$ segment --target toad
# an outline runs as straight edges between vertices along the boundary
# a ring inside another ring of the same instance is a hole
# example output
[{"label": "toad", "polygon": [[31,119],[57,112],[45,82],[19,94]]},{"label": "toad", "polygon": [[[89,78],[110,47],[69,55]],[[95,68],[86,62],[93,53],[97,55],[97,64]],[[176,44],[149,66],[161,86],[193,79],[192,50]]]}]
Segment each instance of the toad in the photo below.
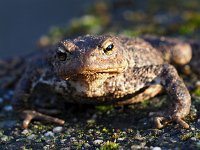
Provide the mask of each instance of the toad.
[{"label": "toad", "polygon": [[[30,104],[30,98],[33,103],[35,98],[31,98],[37,89],[43,86],[43,94],[47,95],[52,94],[52,99],[59,95],[62,101],[71,103],[88,104],[107,104],[126,105],[144,101],[151,98],[164,91],[167,93],[170,99],[170,106],[168,111],[159,113],[155,116],[154,121],[157,128],[161,128],[170,122],[175,122],[186,128],[190,127],[183,119],[189,114],[191,103],[191,98],[187,88],[172,64],[183,65],[190,62],[192,55],[192,49],[191,45],[183,41],[178,41],[165,38],[150,37],[146,36],[141,38],[132,38],[120,36],[106,35],[99,36],[88,35],[70,39],[63,40],[51,49],[40,51],[35,55],[28,59],[28,63],[22,76],[17,84],[12,102],[15,110],[20,113],[23,118],[23,128],[27,128],[33,118],[54,123],[64,124],[64,120],[48,115],[48,111],[44,112],[38,110]],[[40,99],[39,104],[42,103],[43,99]]]}]

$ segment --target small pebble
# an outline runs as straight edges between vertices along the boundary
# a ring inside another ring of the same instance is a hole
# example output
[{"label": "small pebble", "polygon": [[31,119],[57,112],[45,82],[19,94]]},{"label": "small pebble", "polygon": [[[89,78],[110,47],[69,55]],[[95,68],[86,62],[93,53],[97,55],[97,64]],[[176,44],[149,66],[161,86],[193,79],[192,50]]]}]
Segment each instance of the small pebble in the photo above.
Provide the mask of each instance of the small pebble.
[{"label": "small pebble", "polygon": [[121,141],[122,141],[126,138],[119,138],[116,140]]},{"label": "small pebble", "polygon": [[152,150],[163,150],[159,147],[153,147]]},{"label": "small pebble", "polygon": [[51,131],[49,131],[45,133],[44,136],[49,137],[53,137],[54,135],[55,134]]},{"label": "small pebble", "polygon": [[84,147],[86,148],[90,147],[90,144],[86,143],[84,143]]},{"label": "small pebble", "polygon": [[42,148],[45,150],[47,150],[51,149],[51,146],[50,145],[46,145]]},{"label": "small pebble", "polygon": [[194,127],[190,127],[192,128],[190,129],[194,131],[196,129]]},{"label": "small pebble", "polygon": [[24,129],[21,133],[25,135],[29,133],[29,130],[28,129]]},{"label": "small pebble", "polygon": [[98,140],[100,139],[96,140],[93,142],[95,145],[99,145],[99,144],[103,143],[103,140]]},{"label": "small pebble", "polygon": [[97,117],[96,113],[95,115],[94,113],[92,116],[92,120],[93,118],[95,120]]},{"label": "small pebble", "polygon": [[169,140],[173,143],[177,143],[177,140],[175,139],[171,139]]},{"label": "small pebble", "polygon": [[132,145],[131,148],[131,150],[140,149],[142,149],[140,145]]},{"label": "small pebble", "polygon": [[63,128],[64,127],[58,126],[54,128],[53,127],[53,131],[54,133],[58,133],[62,132]]},{"label": "small pebble", "polygon": [[197,81],[196,83],[196,87],[200,87],[200,81]]},{"label": "small pebble", "polygon": [[28,136],[27,139],[31,140],[36,138],[36,135],[34,134],[32,134]]},{"label": "small pebble", "polygon": [[138,140],[143,140],[143,138],[138,130],[134,138]]},{"label": "small pebble", "polygon": [[77,141],[75,137],[71,137],[70,140],[72,142],[73,142]]},{"label": "small pebble", "polygon": [[198,140],[194,137],[189,138],[193,141],[194,141]]},{"label": "small pebble", "polygon": [[147,122],[144,122],[143,125],[147,125]]},{"label": "small pebble", "polygon": [[8,105],[4,107],[4,110],[7,111],[12,111],[13,109],[14,108],[10,105]]},{"label": "small pebble", "polygon": [[1,139],[0,140],[3,142],[8,142],[9,141],[9,137],[5,135],[1,136]]},{"label": "small pebble", "polygon": [[87,122],[89,124],[94,124],[96,120],[92,119],[88,119]]},{"label": "small pebble", "polygon": [[61,144],[63,144],[68,140],[66,139],[62,139],[60,140]]}]

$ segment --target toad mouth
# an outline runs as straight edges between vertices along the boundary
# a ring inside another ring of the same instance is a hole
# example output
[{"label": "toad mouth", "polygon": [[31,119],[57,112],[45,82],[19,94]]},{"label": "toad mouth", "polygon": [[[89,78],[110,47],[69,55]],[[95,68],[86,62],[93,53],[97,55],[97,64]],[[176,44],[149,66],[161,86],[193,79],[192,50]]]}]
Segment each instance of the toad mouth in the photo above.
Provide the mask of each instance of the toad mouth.
[{"label": "toad mouth", "polygon": [[125,69],[121,67],[117,68],[113,68],[101,69],[85,69],[79,74],[89,74],[87,75],[91,74],[106,73],[120,73],[124,71]]},{"label": "toad mouth", "polygon": [[117,74],[122,72],[126,69],[122,68],[111,68],[109,69],[101,69],[103,70],[97,69],[85,69],[82,71],[76,74],[72,74],[69,76],[64,76],[65,81],[66,80],[73,79],[78,79],[93,78],[102,78],[104,76]]}]

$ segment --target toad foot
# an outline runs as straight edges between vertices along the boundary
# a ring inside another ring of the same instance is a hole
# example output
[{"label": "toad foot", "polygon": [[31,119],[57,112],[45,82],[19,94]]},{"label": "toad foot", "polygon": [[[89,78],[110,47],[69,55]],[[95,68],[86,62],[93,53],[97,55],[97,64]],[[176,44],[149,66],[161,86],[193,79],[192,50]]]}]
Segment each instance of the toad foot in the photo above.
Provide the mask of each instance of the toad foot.
[{"label": "toad foot", "polygon": [[49,116],[38,112],[37,111],[25,110],[22,112],[22,118],[24,119],[23,121],[22,128],[28,128],[29,125],[32,120],[35,119],[42,120],[46,122],[60,124],[58,125],[62,125],[66,122],[64,120],[54,117]]},{"label": "toad foot", "polygon": [[187,128],[185,129],[189,128],[188,122],[187,124],[183,119],[182,119],[179,117],[173,117],[172,119],[168,119],[164,117],[155,117],[154,121],[155,123],[156,128],[162,129],[160,128],[162,128],[170,122],[174,121],[180,125],[184,128]]}]

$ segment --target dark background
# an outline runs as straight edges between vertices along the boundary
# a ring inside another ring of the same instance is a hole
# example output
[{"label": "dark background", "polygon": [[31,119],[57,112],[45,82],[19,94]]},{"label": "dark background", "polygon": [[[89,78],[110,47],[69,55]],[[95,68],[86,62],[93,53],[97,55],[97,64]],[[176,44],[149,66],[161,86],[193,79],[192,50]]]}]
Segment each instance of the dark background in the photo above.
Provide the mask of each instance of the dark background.
[{"label": "dark background", "polygon": [[60,1],[52,0],[16,0],[18,1],[12,0],[0,0],[0,57],[6,57],[8,56],[26,54],[35,49],[36,43],[40,36],[47,33],[50,28],[54,26],[62,26],[67,24],[70,19],[74,17],[78,17],[82,14],[85,9],[93,0],[85,0],[83,3],[83,0],[58,0]]}]

